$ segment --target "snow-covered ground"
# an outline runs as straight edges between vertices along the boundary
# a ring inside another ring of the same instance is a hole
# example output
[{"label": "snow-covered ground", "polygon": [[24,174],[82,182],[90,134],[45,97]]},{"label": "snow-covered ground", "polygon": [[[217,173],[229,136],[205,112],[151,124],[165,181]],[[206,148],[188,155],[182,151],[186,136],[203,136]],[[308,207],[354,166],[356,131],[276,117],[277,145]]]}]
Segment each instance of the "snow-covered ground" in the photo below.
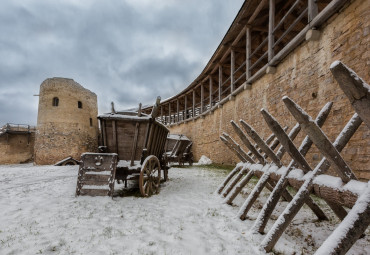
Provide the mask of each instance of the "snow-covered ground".
[{"label": "snow-covered ground", "polygon": [[[171,168],[169,172],[170,181],[162,184],[160,193],[147,199],[136,196],[118,197],[75,197],[78,166],[35,166],[28,164],[20,165],[0,166],[0,254],[240,254],[264,254],[257,246],[264,236],[250,234],[250,229],[253,224],[253,220],[240,221],[236,216],[239,207],[228,206],[222,203],[222,199],[213,192],[226,176],[226,171],[199,167],[186,168]],[[276,251],[287,253],[310,253],[316,242],[322,243],[334,227],[327,223],[316,222],[307,208],[293,223],[276,246]],[[369,238],[359,241],[351,252],[355,254],[366,254]],[[265,197],[263,194],[250,215],[250,219],[255,219]],[[235,204],[241,204],[242,198],[238,197]],[[284,207],[280,207],[273,216],[274,218]]]}]

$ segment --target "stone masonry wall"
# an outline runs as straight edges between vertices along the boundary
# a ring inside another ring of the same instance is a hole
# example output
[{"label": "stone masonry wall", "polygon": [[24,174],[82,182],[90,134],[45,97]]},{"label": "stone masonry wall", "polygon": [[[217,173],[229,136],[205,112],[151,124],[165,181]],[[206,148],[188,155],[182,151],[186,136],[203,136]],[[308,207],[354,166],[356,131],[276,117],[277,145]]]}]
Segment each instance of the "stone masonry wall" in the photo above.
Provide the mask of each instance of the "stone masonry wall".
[{"label": "stone masonry wall", "polygon": [[[193,140],[193,152],[197,161],[204,154],[216,163],[227,164],[234,164],[239,161],[220,140],[219,136],[224,131],[237,138],[229,121],[243,119],[254,127],[259,134],[266,138],[271,132],[266,125],[260,111],[261,107],[267,109],[283,126],[287,125],[291,128],[295,125],[296,121],[285,107],[281,99],[285,95],[291,98],[314,118],[322,107],[329,101],[334,101],[332,110],[323,128],[330,140],[334,141],[341,130],[354,113],[353,108],[331,74],[329,67],[333,61],[339,60],[351,68],[367,82],[370,82],[369,68],[370,64],[370,1],[356,0],[347,5],[342,11],[330,18],[324,26],[320,28],[321,34],[319,41],[304,42],[285,58],[277,67],[277,73],[265,75],[253,84],[251,90],[246,90],[237,95],[234,101],[230,101],[205,118],[170,127],[171,133],[183,133]],[[360,179],[370,179],[370,132],[363,123],[341,154]],[[321,160],[322,155],[314,145],[306,156],[312,168]],[[302,130],[294,142],[298,147],[304,136]],[[284,164],[288,164],[290,158],[286,154],[283,159]],[[241,144],[241,140],[235,139]]]},{"label": "stone masonry wall", "polygon": [[33,160],[34,144],[35,138],[35,134],[31,133],[29,139],[27,134],[8,134],[10,135],[5,134],[0,137],[0,164],[16,164],[30,162]]},{"label": "stone masonry wall", "polygon": [[[44,81],[40,87],[40,94],[37,126],[35,146],[35,164],[53,164],[69,156],[79,160],[81,154],[85,152],[96,152],[98,144],[97,102],[97,98],[96,94],[86,89],[71,79],[61,78],[52,78]],[[53,106],[53,98],[58,96],[59,102],[58,106]],[[82,108],[78,108],[78,101],[82,102]]]}]

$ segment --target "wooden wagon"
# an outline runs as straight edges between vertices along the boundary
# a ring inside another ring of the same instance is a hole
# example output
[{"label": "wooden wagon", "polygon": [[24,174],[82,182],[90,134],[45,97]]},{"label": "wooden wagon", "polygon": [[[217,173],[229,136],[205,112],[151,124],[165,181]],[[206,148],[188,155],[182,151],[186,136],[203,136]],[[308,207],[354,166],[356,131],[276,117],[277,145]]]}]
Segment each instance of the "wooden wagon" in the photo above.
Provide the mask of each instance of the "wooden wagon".
[{"label": "wooden wagon", "polygon": [[172,162],[176,162],[180,165],[184,165],[185,162],[189,163],[189,165],[193,165],[193,155],[191,150],[192,146],[192,142],[189,138],[182,134],[170,134],[167,136],[166,155],[166,159],[169,163]]},{"label": "wooden wagon", "polygon": [[[81,158],[82,163],[80,165],[79,178],[77,185],[76,195],[113,195],[114,184],[114,180],[123,181],[127,187],[127,180],[138,180],[141,196],[149,196],[158,192],[161,178],[161,171],[162,169],[166,178],[168,169],[164,156],[166,140],[169,131],[165,126],[155,120],[157,113],[157,107],[154,107],[150,115],[140,113],[140,107],[138,112],[114,112],[98,116],[101,129],[101,139],[99,149],[101,153],[84,153]],[[110,187],[105,190],[98,187],[103,185]],[[88,189],[84,188],[84,185],[88,185]],[[157,106],[160,102],[157,100]]]}]

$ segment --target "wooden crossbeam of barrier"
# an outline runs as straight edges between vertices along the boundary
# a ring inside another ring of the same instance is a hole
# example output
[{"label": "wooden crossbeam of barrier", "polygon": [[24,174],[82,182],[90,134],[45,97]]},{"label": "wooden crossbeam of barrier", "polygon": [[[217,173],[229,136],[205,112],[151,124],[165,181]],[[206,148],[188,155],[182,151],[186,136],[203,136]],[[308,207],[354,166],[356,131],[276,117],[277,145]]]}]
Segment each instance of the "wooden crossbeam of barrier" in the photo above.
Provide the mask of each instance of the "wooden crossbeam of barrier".
[{"label": "wooden crossbeam of barrier", "polygon": [[329,161],[343,181],[346,183],[352,179],[357,179],[350,168],[341,156],[333,144],[329,140],[320,128],[316,124],[307,113],[294,102],[290,98],[286,97],[283,97],[283,101],[286,106],[291,113],[300,124],[304,130],[316,146],[320,151]]},{"label": "wooden crossbeam of barrier", "polygon": [[[298,123],[292,128],[288,135],[290,139],[290,140],[294,140],[300,131],[301,129]],[[282,144],[276,154],[276,155],[280,160],[282,159],[286,151],[285,147]],[[278,139],[280,142],[280,143],[282,142]],[[282,131],[286,132],[285,130]]]},{"label": "wooden crossbeam of barrier", "polygon": [[[313,171],[311,176],[308,178],[306,180],[300,188],[292,201],[288,205],[269,231],[266,236],[263,240],[261,244],[262,248],[267,252],[271,251],[274,246],[281,236],[287,227],[301,208],[310,194],[313,186],[313,181],[315,177],[327,171],[330,165],[330,161],[325,158],[323,158]],[[360,125],[361,125],[362,121],[356,112],[350,120],[339,135],[333,145],[336,149],[336,150],[340,152],[348,142]],[[312,139],[314,143],[316,142]]]},{"label": "wooden crossbeam of barrier", "polygon": [[234,130],[244,144],[249,150],[256,158],[261,164],[265,164],[266,162],[264,158],[251,143],[245,134],[237,124],[232,120],[231,119],[231,124],[234,129]]},{"label": "wooden crossbeam of barrier", "polygon": [[358,76],[355,72],[339,61],[336,61],[331,64],[330,69],[334,77],[345,94],[348,98],[351,104],[355,110],[357,112],[369,129],[370,127],[370,86]]},{"label": "wooden crossbeam of barrier", "polygon": [[221,183],[219,187],[218,187],[216,192],[219,194],[221,194],[222,191],[229,182],[235,175],[236,174],[241,170],[243,166],[242,166],[238,164],[227,176],[223,182]]},{"label": "wooden crossbeam of barrier", "polygon": [[237,150],[247,162],[252,163],[252,164],[255,163],[253,159],[247,155],[247,154],[233,138],[226,133],[224,132],[221,134],[230,142],[231,146],[235,148],[235,150]]},{"label": "wooden crossbeam of barrier", "polygon": [[[265,119],[265,120],[268,125],[280,142],[285,149],[300,167],[303,168],[306,173],[311,170],[310,166],[309,166],[304,157],[300,154],[298,150],[294,145],[291,139],[292,137],[296,137],[297,133],[293,127],[292,131],[289,136],[285,133],[283,129],[277,121],[269,114],[264,110],[260,111]],[[266,171],[260,179],[246,200],[241,207],[238,213],[239,218],[243,220],[246,219],[247,214],[255,201],[266,184],[270,177],[271,171]],[[328,219],[325,214],[315,202],[309,197],[306,202],[306,203],[319,219],[324,220]],[[286,185],[282,185],[280,192],[286,192]],[[291,168],[291,164],[289,167]]]},{"label": "wooden crossbeam of barrier", "polygon": [[283,166],[282,165],[282,164],[273,151],[262,139],[254,129],[248,124],[243,120],[241,118],[240,122],[243,127],[246,131],[249,136],[253,139],[265,154],[279,167]]},{"label": "wooden crossbeam of barrier", "polygon": [[236,150],[232,147],[230,143],[225,137],[221,136],[220,135],[220,140],[236,155],[242,162],[246,162],[246,159]]},{"label": "wooden crossbeam of barrier", "polygon": [[[275,186],[275,183],[269,179],[269,174],[273,168],[270,168],[268,172],[267,170],[260,178],[258,182],[253,189],[245,201],[242,205],[238,212],[238,216],[241,220],[245,220],[248,212],[259,195],[267,184],[268,183],[272,184],[272,186]],[[271,148],[270,149],[262,139],[255,130],[244,121],[240,120],[247,132],[256,143],[260,145],[261,149],[272,159],[275,164],[280,164],[280,168],[282,165],[279,159],[276,155]],[[238,190],[235,190],[230,198],[226,201],[229,205],[236,196],[235,193]],[[291,197],[288,191],[284,190],[284,197],[289,201]],[[293,128],[291,133],[292,137],[297,135],[296,131],[298,128],[295,129]],[[276,132],[275,135],[276,138]],[[246,185],[247,181],[245,184]]]},{"label": "wooden crossbeam of barrier", "polygon": [[357,200],[351,211],[348,214],[348,215],[324,242],[316,252],[315,255],[344,255],[361,236],[366,230],[370,223],[370,184],[368,183],[366,189]]},{"label": "wooden crossbeam of barrier", "polygon": [[[274,188],[274,191],[270,195],[263,207],[254,224],[253,229],[259,232],[259,233],[263,233],[268,220],[272,213],[278,202],[282,192],[287,185],[287,179],[288,175],[293,168],[295,164],[295,160],[294,157],[289,164],[285,173],[283,174]],[[328,116],[331,110],[333,103],[329,102],[324,106],[318,114],[316,119],[316,123],[321,127],[324,123]],[[302,142],[298,152],[302,155],[305,156],[313,143],[307,135]]]}]

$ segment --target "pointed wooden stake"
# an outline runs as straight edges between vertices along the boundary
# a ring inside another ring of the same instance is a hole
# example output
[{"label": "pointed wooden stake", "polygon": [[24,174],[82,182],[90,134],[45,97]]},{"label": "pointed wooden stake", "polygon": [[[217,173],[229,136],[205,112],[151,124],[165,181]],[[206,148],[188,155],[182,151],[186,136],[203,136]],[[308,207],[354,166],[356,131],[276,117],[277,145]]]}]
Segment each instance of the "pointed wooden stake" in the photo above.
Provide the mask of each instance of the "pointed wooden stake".
[{"label": "pointed wooden stake", "polygon": [[366,189],[363,194],[359,197],[354,206],[340,225],[336,228],[315,253],[317,255],[333,255],[335,254],[344,255],[361,236],[366,230],[370,223],[370,184],[368,183]]},{"label": "pointed wooden stake", "polygon": [[250,126],[243,120],[240,120],[240,122],[247,133],[257,144],[266,155],[279,167],[283,166],[282,165],[282,164],[273,151],[262,139],[254,129]]},{"label": "pointed wooden stake", "polygon": [[[265,237],[261,244],[261,245],[265,250],[266,252],[270,252],[285,230],[298,212],[299,211],[310,194],[313,186],[313,181],[316,176],[325,172],[329,167],[330,163],[324,157],[319,164],[315,168],[310,178],[306,179],[306,180],[297,193],[293,199],[288,205],[284,211],[279,217]],[[348,142],[360,125],[362,121],[358,114],[354,114],[350,121],[347,124],[339,135],[334,143],[336,150],[341,151]]]},{"label": "pointed wooden stake", "polygon": [[246,161],[253,164],[254,163],[255,163],[253,159],[248,156],[247,154],[234,139],[227,134],[228,133],[223,132],[222,134],[230,143],[233,148],[238,151]]},{"label": "pointed wooden stake", "polygon": [[228,184],[222,193],[222,196],[225,197],[229,194],[229,193],[239,181],[243,176],[249,172],[249,168],[250,164],[248,166],[244,166],[237,174],[235,178]]},{"label": "pointed wooden stake", "polygon": [[346,183],[352,179],[357,179],[353,173],[351,169],[343,159],[339,153],[323,132],[310,117],[307,113],[306,113],[295,103],[288,97],[284,97],[283,101],[288,109],[300,124],[310,138],[323,155],[328,159],[331,164],[335,169],[337,173],[345,183]]},{"label": "pointed wooden stake", "polygon": [[356,111],[369,129],[370,127],[370,86],[364,81],[352,70],[339,61],[334,61],[330,67],[331,72],[341,88],[348,98],[350,102]]},{"label": "pointed wooden stake", "polygon": [[235,155],[243,162],[247,162],[247,160],[236,150],[232,147],[230,143],[225,137],[221,136],[220,135],[220,139]]},{"label": "pointed wooden stake", "polygon": [[[254,230],[264,234],[264,230],[267,223],[281,196],[282,192],[285,188],[287,184],[287,178],[289,173],[292,169],[295,163],[294,158],[288,166],[286,172],[282,175],[275,187],[273,192],[270,195],[257,218],[253,227]],[[316,122],[320,128],[323,125],[329,114],[333,104],[330,102],[325,105],[321,110],[316,118]],[[304,157],[312,145],[312,142],[307,135],[302,142],[299,151]]]},{"label": "pointed wooden stake", "polygon": [[228,183],[234,176],[237,173],[243,168],[242,166],[238,164],[227,176],[225,179],[217,189],[217,192],[219,195]]},{"label": "pointed wooden stake", "polygon": [[255,156],[261,164],[265,164],[266,163],[263,157],[262,156],[250,142],[248,138],[247,138],[245,134],[237,124],[236,124],[232,119],[231,124],[237,134],[240,138],[244,144],[250,151],[251,153],[255,155]]}]

